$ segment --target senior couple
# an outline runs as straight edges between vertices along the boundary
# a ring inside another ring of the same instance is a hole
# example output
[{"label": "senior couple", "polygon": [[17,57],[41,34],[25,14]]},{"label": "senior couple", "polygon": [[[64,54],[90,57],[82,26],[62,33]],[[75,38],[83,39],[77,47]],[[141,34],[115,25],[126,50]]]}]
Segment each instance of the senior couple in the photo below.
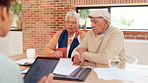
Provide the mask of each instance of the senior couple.
[{"label": "senior couple", "polygon": [[86,34],[78,29],[79,23],[79,15],[75,12],[69,12],[66,14],[65,23],[66,29],[62,31],[58,31],[49,42],[46,47],[44,52],[45,56],[52,57],[58,57],[60,58],[64,57],[71,58],[73,62],[79,64],[85,61],[85,60],[101,64],[108,64],[108,60],[111,59],[115,59],[117,55],[122,63],[126,61],[125,55],[124,38],[124,37],[123,33],[117,28],[114,27],[110,25],[111,16],[110,16],[109,12],[108,12],[104,10],[97,10],[92,12],[87,16],[89,17],[91,22],[91,26],[92,30],[88,31],[87,34]]},{"label": "senior couple", "polygon": [[[45,55],[51,57],[65,57],[72,58],[73,62],[78,64],[84,61],[85,60],[102,64],[107,64],[109,59],[114,58],[116,57],[114,56],[119,56],[121,61],[125,61],[124,54],[125,56],[124,41],[124,37],[122,32],[118,29],[113,27],[109,25],[111,19],[110,14],[106,11],[102,10],[98,10],[93,12],[88,15],[91,20],[92,25],[91,23],[92,30],[91,30],[86,34],[78,29],[79,22],[79,17],[77,13],[73,12],[68,12],[65,19],[66,29],[62,31],[57,32],[54,37],[50,40],[46,48],[45,49]],[[13,63],[14,62],[1,54],[0,55],[0,66],[1,64],[0,73],[0,83],[23,83],[23,79],[22,79],[20,71],[17,65]],[[11,22],[12,24],[11,7],[10,9],[11,3],[15,0],[1,0],[0,3],[0,37],[5,37],[7,34],[10,28]],[[45,76],[40,79],[38,83],[51,83],[53,75],[49,74],[48,76]]]}]

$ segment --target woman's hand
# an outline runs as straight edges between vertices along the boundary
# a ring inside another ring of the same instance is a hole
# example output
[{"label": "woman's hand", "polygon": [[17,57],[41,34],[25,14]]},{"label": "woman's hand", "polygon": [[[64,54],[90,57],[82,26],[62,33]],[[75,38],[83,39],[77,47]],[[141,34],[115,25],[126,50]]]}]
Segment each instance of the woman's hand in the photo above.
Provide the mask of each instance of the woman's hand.
[{"label": "woman's hand", "polygon": [[63,55],[61,51],[57,51],[55,52],[54,52],[53,56],[58,58],[63,57]]},{"label": "woman's hand", "polygon": [[26,77],[25,76],[25,74],[22,74],[22,78]]},{"label": "woman's hand", "polygon": [[52,83],[53,78],[53,74],[49,74],[47,78],[47,76],[43,76],[38,82],[39,83]]}]

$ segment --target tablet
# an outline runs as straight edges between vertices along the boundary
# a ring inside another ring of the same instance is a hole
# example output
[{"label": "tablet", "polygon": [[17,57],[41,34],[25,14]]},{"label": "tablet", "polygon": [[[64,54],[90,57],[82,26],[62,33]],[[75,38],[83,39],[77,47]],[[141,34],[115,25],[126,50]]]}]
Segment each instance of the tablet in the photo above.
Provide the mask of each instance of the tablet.
[{"label": "tablet", "polygon": [[59,60],[59,58],[55,58],[45,57],[37,57],[37,58],[30,68],[26,74],[24,78],[24,82],[27,83],[37,83],[42,77],[46,75],[47,77],[48,75],[48,74],[52,73],[57,64]]}]

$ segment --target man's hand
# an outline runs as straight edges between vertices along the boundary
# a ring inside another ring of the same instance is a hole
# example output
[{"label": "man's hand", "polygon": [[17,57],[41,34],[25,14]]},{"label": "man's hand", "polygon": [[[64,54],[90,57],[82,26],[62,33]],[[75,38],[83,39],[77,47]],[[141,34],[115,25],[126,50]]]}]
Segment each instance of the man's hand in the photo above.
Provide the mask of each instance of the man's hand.
[{"label": "man's hand", "polygon": [[53,56],[58,58],[63,57],[63,55],[61,51],[57,51],[53,53]]},{"label": "man's hand", "polygon": [[52,83],[53,77],[52,73],[51,75],[50,73],[47,78],[47,76],[43,76],[38,82],[39,83]]},{"label": "man's hand", "polygon": [[84,60],[81,56],[82,55],[75,55],[73,61],[75,62],[73,63],[79,64],[85,61]]},{"label": "man's hand", "polygon": [[87,49],[83,48],[78,48],[76,49],[78,53],[79,52],[81,54],[84,52],[88,52]]}]

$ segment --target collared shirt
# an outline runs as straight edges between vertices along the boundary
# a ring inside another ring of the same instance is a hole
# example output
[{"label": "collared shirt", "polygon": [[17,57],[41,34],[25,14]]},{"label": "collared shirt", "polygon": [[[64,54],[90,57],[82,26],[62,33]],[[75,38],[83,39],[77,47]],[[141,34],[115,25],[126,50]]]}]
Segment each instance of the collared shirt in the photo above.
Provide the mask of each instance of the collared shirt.
[{"label": "collared shirt", "polygon": [[110,25],[108,25],[108,27],[105,32],[103,32],[100,34],[98,35],[101,35],[107,33],[110,28]]}]

